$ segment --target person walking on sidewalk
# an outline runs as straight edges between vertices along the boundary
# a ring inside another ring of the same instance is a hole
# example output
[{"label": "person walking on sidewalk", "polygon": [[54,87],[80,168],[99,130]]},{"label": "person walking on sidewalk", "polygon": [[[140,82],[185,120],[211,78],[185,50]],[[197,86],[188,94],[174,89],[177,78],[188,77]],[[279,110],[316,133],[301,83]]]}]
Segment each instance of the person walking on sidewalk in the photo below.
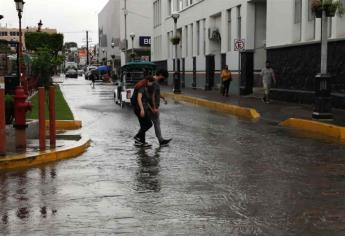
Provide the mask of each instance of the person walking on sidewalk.
[{"label": "person walking on sidewalk", "polygon": [[266,61],[266,67],[262,69],[261,74],[264,91],[264,96],[262,99],[265,103],[269,103],[270,102],[269,98],[269,94],[271,86],[272,80],[275,84],[276,83],[276,79],[275,76],[274,71],[271,67],[271,65],[269,61]]},{"label": "person walking on sidewalk", "polygon": [[221,73],[221,77],[223,85],[223,96],[229,96],[229,91],[230,83],[232,79],[231,71],[228,69],[228,65],[224,65],[222,70]]},{"label": "person walking on sidewalk", "polygon": [[95,75],[92,75],[91,78],[91,84],[89,85],[92,85],[92,88],[95,88],[95,79],[96,81]]},{"label": "person walking on sidewalk", "polygon": [[143,147],[150,147],[151,145],[147,143],[146,142],[145,136],[146,132],[147,131],[152,127],[152,123],[151,118],[149,114],[150,105],[149,104],[149,96],[147,90],[147,86],[152,86],[153,79],[152,77],[148,77],[136,83],[134,90],[131,100],[131,103],[134,109],[134,113],[135,113],[138,119],[140,126],[140,128],[138,132],[134,137],[135,141],[135,145]]},{"label": "person walking on sidewalk", "polygon": [[166,146],[173,139],[165,139],[162,137],[160,125],[160,111],[159,113],[160,99],[162,99],[167,105],[167,102],[165,98],[160,94],[160,87],[159,82],[165,80],[168,76],[168,72],[165,70],[158,70],[155,75],[156,76],[153,76],[154,81],[151,86],[148,87],[148,89],[150,100],[150,104],[152,108],[151,115],[151,119],[154,125],[155,131],[156,136],[159,142],[160,146]]}]

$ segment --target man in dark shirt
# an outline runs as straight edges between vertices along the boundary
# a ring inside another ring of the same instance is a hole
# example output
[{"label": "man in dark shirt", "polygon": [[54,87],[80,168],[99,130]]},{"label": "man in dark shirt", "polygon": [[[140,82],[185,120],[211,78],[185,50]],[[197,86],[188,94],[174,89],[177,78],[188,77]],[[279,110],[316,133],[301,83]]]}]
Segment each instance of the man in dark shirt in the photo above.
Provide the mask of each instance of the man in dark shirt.
[{"label": "man in dark shirt", "polygon": [[140,124],[140,128],[138,132],[134,137],[136,145],[144,147],[150,147],[151,145],[147,143],[146,144],[145,137],[146,131],[150,129],[152,127],[152,123],[150,115],[150,111],[149,97],[147,91],[147,87],[148,85],[152,85],[153,79],[154,78],[149,78],[142,80],[136,84],[131,100],[132,106],[133,104],[134,111],[138,119]]},{"label": "man in dark shirt", "polygon": [[160,103],[160,99],[163,99],[166,104],[167,102],[163,96],[161,96],[159,82],[162,81],[168,77],[168,72],[165,70],[158,70],[155,76],[154,77],[153,75],[154,81],[151,86],[148,86],[148,91],[150,99],[150,104],[152,108],[151,117],[151,119],[154,125],[155,131],[156,136],[159,142],[160,146],[166,146],[172,140],[170,139],[165,139],[162,137],[160,125],[159,110]]}]

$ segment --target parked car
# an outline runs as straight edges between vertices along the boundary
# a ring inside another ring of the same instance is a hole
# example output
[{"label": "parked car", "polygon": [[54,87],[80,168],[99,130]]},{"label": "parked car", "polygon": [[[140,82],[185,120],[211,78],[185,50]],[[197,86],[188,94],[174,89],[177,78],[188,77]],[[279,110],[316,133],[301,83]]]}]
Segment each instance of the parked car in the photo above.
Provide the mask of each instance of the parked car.
[{"label": "parked car", "polygon": [[78,73],[77,69],[71,68],[70,68],[66,70],[65,75],[66,78],[78,78]]},{"label": "parked car", "polygon": [[78,72],[78,76],[82,76],[84,72],[82,69],[79,69]]}]

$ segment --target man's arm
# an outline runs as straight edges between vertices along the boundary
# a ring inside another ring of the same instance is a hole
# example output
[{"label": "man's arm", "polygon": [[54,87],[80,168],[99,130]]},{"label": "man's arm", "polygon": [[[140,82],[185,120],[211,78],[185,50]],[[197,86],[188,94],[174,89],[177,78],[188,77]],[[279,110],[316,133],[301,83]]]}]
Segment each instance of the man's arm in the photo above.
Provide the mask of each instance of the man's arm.
[{"label": "man's arm", "polygon": [[156,91],[153,91],[152,96],[152,100],[151,98],[152,102],[152,105],[153,107],[152,106],[153,110],[151,111],[156,112],[157,111],[156,104]]},{"label": "man's arm", "polygon": [[137,98],[137,102],[139,106],[140,110],[140,116],[143,117],[145,116],[145,113],[143,105],[142,100],[143,93],[140,93],[139,91]]},{"label": "man's arm", "polygon": [[274,82],[275,85],[276,83],[276,79],[275,74],[273,68],[271,72],[272,74],[272,78]]}]

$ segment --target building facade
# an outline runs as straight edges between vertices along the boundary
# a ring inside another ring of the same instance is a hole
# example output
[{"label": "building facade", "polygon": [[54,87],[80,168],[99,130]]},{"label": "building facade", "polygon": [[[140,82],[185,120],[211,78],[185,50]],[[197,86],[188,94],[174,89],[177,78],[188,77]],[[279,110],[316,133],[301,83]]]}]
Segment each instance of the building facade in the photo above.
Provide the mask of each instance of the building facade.
[{"label": "building facade", "polygon": [[[150,60],[150,52],[152,28],[152,6],[145,1],[139,0],[110,0],[98,15],[99,33],[99,58],[103,57],[103,51],[108,60],[111,60],[111,55],[114,55],[119,61],[119,65],[124,65],[126,60],[130,61],[133,57],[143,59]],[[125,50],[127,41],[127,51]],[[134,36],[132,41],[131,35]]]},{"label": "building facade", "polygon": [[[251,93],[254,86],[261,86],[258,75],[266,60],[270,60],[277,74],[278,81],[273,95],[278,99],[300,101],[299,99],[312,101],[314,86],[314,77],[320,70],[320,51],[321,24],[320,19],[316,19],[310,8],[312,0],[169,0],[152,0],[154,23],[153,31],[152,60],[162,67],[166,67],[170,71],[174,71],[173,58],[178,57],[182,74],[182,86],[209,89],[218,88],[220,83],[219,74],[222,65],[228,64],[234,75],[231,90],[232,94]],[[338,93],[343,91],[345,67],[343,58],[345,38],[345,18],[337,14],[329,21],[329,39],[330,50],[329,65],[330,73],[335,75],[333,82],[333,90]],[[177,22],[177,35],[181,38],[176,55],[174,47],[170,41],[174,33],[174,22],[171,16],[172,12],[178,12],[180,16]],[[237,50],[243,48],[241,53]],[[168,83],[173,83],[171,78]],[[341,0],[345,4],[345,0]]]},{"label": "building facade", "polygon": [[[18,28],[14,28],[0,27],[0,40],[4,40],[8,41],[19,42],[19,30]],[[25,34],[25,32],[37,32],[38,28],[36,27],[27,27],[22,29],[22,33]],[[42,27],[41,32],[45,32],[51,34],[55,34],[57,33],[57,29],[43,28]],[[23,43],[23,47],[25,51],[25,37],[22,37]]]}]

